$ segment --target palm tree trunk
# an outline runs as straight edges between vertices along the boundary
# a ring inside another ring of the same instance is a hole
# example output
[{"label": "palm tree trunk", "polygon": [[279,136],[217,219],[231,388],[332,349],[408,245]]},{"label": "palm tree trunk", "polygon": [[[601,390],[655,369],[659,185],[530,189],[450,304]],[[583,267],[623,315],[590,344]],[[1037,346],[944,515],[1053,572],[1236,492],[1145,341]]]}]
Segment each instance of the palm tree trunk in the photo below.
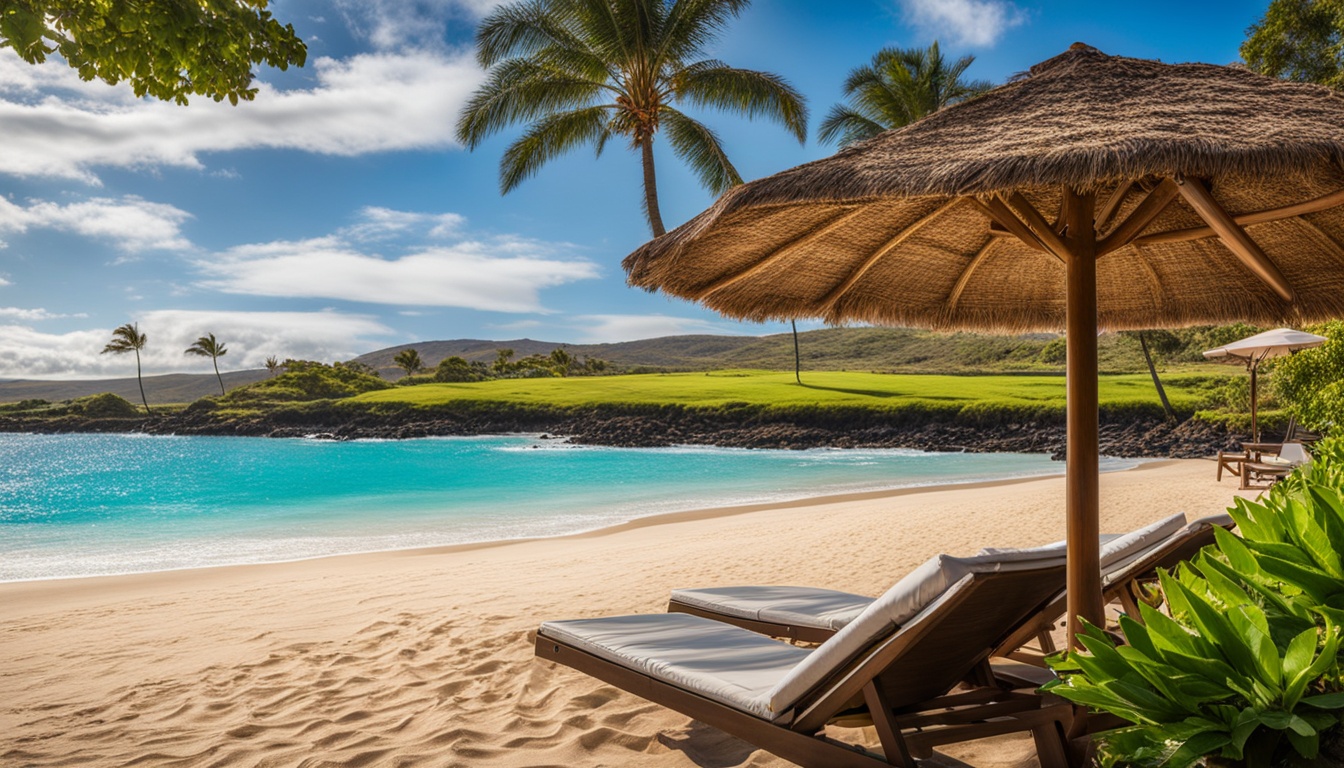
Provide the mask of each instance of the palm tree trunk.
[{"label": "palm tree trunk", "polygon": [[147,415],[152,413],[147,401],[144,390],[141,369],[141,363],[138,348],[135,352],[137,364],[137,378],[142,399]]},{"label": "palm tree trunk", "polygon": [[801,384],[800,371],[800,358],[798,334],[796,326],[796,320],[791,320],[795,358],[795,376],[797,384]]},{"label": "palm tree trunk", "polygon": [[660,213],[658,199],[652,142],[650,137],[642,141],[640,147],[641,151],[644,182],[646,216],[654,237],[659,237],[666,232]]},{"label": "palm tree trunk", "polygon": [[225,389],[222,381],[222,377],[220,374],[217,363],[217,356],[212,355],[212,360],[217,377],[221,390],[221,396],[225,395]]},{"label": "palm tree trunk", "polygon": [[1177,416],[1172,407],[1157,372],[1143,333],[1139,332],[1138,337],[1147,366],[1163,407],[1167,420],[1173,422],[1177,421]]}]

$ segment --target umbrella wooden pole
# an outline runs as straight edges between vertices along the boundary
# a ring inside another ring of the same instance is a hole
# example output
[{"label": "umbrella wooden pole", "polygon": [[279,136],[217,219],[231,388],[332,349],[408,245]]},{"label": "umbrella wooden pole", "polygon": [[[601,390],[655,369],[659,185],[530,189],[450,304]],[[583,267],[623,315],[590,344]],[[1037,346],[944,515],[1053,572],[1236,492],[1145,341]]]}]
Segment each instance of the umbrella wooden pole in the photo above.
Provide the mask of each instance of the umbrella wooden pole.
[{"label": "umbrella wooden pole", "polygon": [[1252,442],[1258,443],[1260,441],[1257,414],[1258,398],[1257,383],[1258,361],[1253,358],[1249,366],[1250,372],[1250,399]]},{"label": "umbrella wooden pole", "polygon": [[1076,636],[1081,630],[1080,617],[1098,626],[1103,626],[1104,612],[1099,564],[1099,436],[1096,254],[1097,246],[1093,219],[1094,197],[1065,190],[1066,251],[1063,255],[1067,273],[1066,319],[1067,371],[1066,393],[1067,399],[1066,502],[1067,524],[1067,604],[1070,647],[1077,647]]}]

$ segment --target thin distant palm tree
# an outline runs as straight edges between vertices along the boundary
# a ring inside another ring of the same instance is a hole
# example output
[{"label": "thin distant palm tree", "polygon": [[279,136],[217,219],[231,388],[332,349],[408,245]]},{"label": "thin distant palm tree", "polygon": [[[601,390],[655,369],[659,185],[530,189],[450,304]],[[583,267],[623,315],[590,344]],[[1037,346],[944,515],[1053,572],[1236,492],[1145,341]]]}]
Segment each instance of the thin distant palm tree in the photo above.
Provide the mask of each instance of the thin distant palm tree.
[{"label": "thin distant palm tree", "polygon": [[272,377],[276,375],[278,370],[282,367],[282,364],[276,356],[272,355],[273,356],[268,356],[264,362],[264,366]]},{"label": "thin distant palm tree", "polygon": [[749,0],[523,0],[496,9],[481,23],[476,36],[479,63],[489,69],[485,84],[475,92],[458,120],[457,138],[473,150],[487,137],[514,123],[527,123],[526,133],[506,149],[500,165],[501,190],[507,193],[551,159],[583,145],[593,146],[599,156],[610,139],[623,137],[642,158],[645,216],[655,237],[665,232],[659,208],[653,150],[654,135],[663,130],[674,153],[689,165],[704,186],[717,195],[742,181],[713,130],[672,105],[679,104],[737,111],[751,117],[764,116],[782,124],[803,143],[806,136],[807,114],[802,95],[776,74],[730,67],[715,59],[701,58],[703,49],[749,5]]},{"label": "thin distant palm tree", "polygon": [[184,354],[211,358],[221,390],[221,395],[225,395],[225,390],[219,370],[217,360],[228,351],[224,344],[218,341],[212,332],[198,338],[194,344],[185,350]]},{"label": "thin distant palm tree", "polygon": [[820,126],[818,136],[824,142],[838,141],[842,147],[873,136],[886,130],[908,125],[945,107],[989,90],[994,84],[984,80],[962,81],[962,76],[974,60],[973,56],[964,56],[948,64],[935,40],[927,49],[915,48],[908,49],[884,48],[874,55],[870,64],[852,69],[844,85],[844,92],[848,103],[835,105]]},{"label": "thin distant palm tree", "polygon": [[140,351],[144,349],[147,343],[147,335],[138,332],[138,323],[124,324],[113,331],[112,339],[104,348],[100,354],[114,353],[119,355],[134,351],[137,367],[137,378],[142,399],[147,415],[151,413],[144,390],[141,369]]},{"label": "thin distant palm tree", "polygon": [[410,348],[402,351],[396,354],[393,359],[393,363],[404,371],[406,376],[411,376],[423,370],[424,366],[417,349]]}]

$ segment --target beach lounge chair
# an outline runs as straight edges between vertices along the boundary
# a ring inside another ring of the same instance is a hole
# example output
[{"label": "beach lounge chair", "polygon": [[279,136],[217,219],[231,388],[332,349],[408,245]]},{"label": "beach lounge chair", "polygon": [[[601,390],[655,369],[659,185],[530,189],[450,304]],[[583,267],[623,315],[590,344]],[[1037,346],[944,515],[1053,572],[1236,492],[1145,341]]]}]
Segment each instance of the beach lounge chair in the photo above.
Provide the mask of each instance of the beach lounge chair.
[{"label": "beach lounge chair", "polygon": [[1291,443],[1298,443],[1309,446],[1320,440],[1321,436],[1303,429],[1295,419],[1291,419],[1282,441],[1278,443],[1243,443],[1241,451],[1219,451],[1217,455],[1217,479],[1221,481],[1225,469],[1234,477],[1241,478],[1243,473],[1241,467],[1244,462],[1266,463],[1263,458],[1263,454],[1281,455],[1284,445]]},{"label": "beach lounge chair", "polygon": [[1297,467],[1311,463],[1312,457],[1303,444],[1294,442],[1284,443],[1277,457],[1267,458],[1260,461],[1243,461],[1240,467],[1241,489],[1246,490],[1267,488],[1275,482],[1293,471]]},{"label": "beach lounge chair", "polygon": [[[800,765],[821,768],[911,766],[937,746],[1022,731],[1032,732],[1043,768],[1067,766],[1064,736],[1073,720],[1073,708],[1050,696],[1001,688],[985,673],[982,686],[963,683],[988,667],[989,654],[1025,621],[1039,612],[1063,589],[1065,558],[1060,550],[1037,550],[960,558],[939,554],[908,575],[817,648],[802,648],[729,624],[681,612],[542,623],[536,638],[536,656],[568,666],[726,732]],[[840,739],[841,729],[875,725],[881,754]]]},{"label": "beach lounge chair", "polygon": [[[681,612],[729,623],[768,635],[806,642],[823,642],[855,618],[874,600],[870,597],[838,591],[806,587],[780,586],[734,586],[717,588],[674,590],[667,610]],[[1213,526],[1232,528],[1233,520],[1225,514],[1199,519],[1187,525],[1183,514],[1177,514],[1124,534],[1103,535],[1100,558],[1106,601],[1118,600],[1126,613],[1137,618],[1143,582],[1154,577],[1156,568],[1171,568],[1214,541]],[[1044,667],[1043,657],[1056,650],[1051,635],[1057,620],[1065,613],[1066,599],[1062,592],[1033,619],[1020,625],[996,651],[995,655]],[[1063,541],[1034,550],[1063,550]],[[984,554],[1010,551],[987,549]],[[1036,650],[1025,647],[1034,640]]]}]

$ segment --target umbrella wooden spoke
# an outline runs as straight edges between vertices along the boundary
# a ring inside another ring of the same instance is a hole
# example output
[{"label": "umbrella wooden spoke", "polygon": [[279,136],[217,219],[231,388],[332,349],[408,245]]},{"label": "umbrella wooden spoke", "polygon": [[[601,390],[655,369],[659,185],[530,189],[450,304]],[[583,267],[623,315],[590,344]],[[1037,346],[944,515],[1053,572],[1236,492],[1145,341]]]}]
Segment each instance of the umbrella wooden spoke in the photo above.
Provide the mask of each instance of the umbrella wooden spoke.
[{"label": "umbrella wooden spoke", "polygon": [[1153,222],[1179,194],[1178,186],[1172,179],[1165,179],[1147,194],[1130,215],[1110,232],[1098,246],[1098,258],[1129,244]]},{"label": "umbrella wooden spoke", "polygon": [[1218,235],[1223,244],[1257,277],[1268,285],[1283,299],[1291,302],[1295,297],[1295,293],[1280,270],[1212,196],[1200,179],[1186,179],[1177,183],[1182,196]]},{"label": "umbrella wooden spoke", "polygon": [[[1235,215],[1231,218],[1236,225],[1245,226],[1300,217],[1306,214],[1318,212],[1344,205],[1344,188],[1314,199],[1292,205],[1251,213]],[[1143,235],[1135,239],[1135,243],[1142,245],[1182,242],[1217,237],[1218,233],[1210,226],[1197,227]]]}]

